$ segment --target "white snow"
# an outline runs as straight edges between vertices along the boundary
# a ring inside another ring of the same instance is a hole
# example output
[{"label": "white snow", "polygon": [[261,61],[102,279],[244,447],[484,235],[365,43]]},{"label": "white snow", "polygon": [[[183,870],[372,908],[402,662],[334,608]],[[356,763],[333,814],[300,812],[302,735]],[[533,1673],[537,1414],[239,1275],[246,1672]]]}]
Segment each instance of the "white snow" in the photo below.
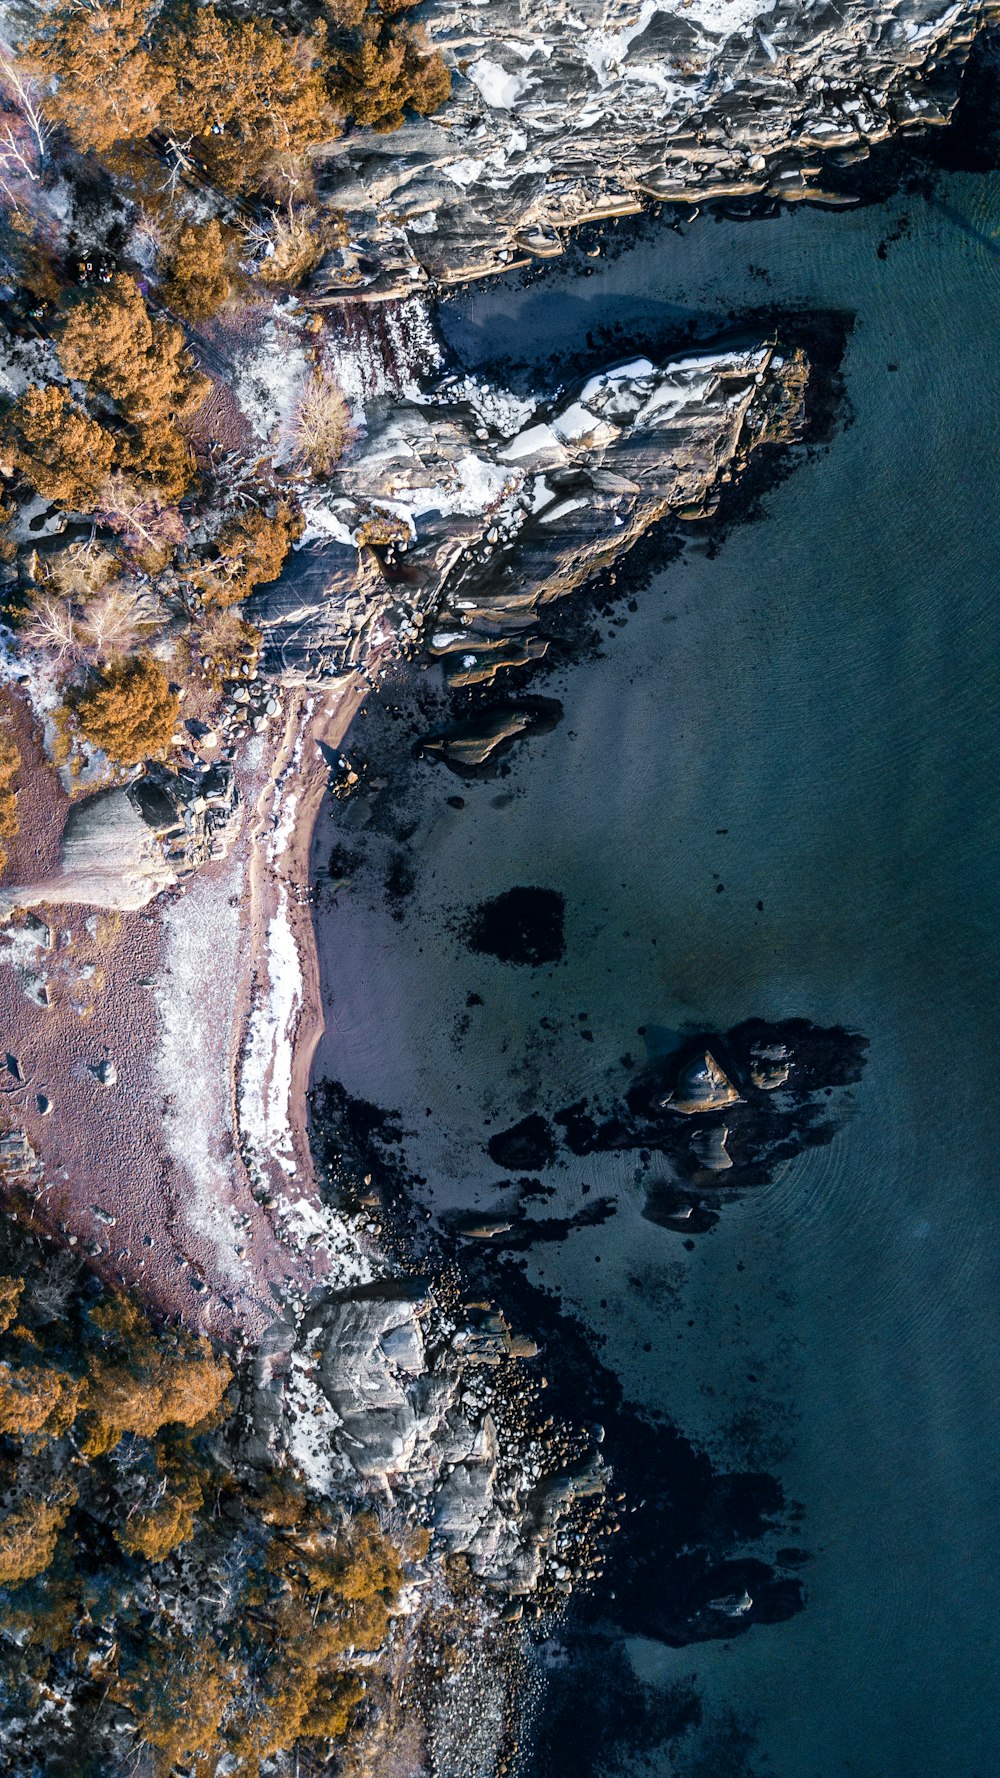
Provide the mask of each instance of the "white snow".
[{"label": "white snow", "polygon": [[635,381],[656,374],[656,368],[648,358],[639,358],[589,379],[580,394],[579,400],[585,405],[609,385],[614,383]]},{"label": "white snow", "polygon": [[466,68],[467,77],[478,89],[487,105],[495,109],[512,110],[519,99],[535,82],[525,73],[510,73],[497,62],[487,58],[482,58]]},{"label": "white snow", "polygon": [[553,455],[558,459],[565,458],[564,447],[551,425],[543,422],[523,430],[506,445],[498,454],[502,461],[515,462],[544,453]]},{"label": "white snow", "polygon": [[633,72],[622,68],[633,42],[640,39],[658,13],[671,12],[684,19],[698,24],[712,36],[725,38],[753,23],[757,18],[773,11],[776,0],[690,0],[690,4],[678,6],[675,0],[644,0],[633,23],[617,31],[596,31],[584,26],[583,55],[593,69],[601,88],[608,86],[616,75]]},{"label": "white snow", "polygon": [[455,184],[464,189],[476,182],[482,174],[486,165],[486,160],[469,157],[463,157],[442,166],[441,171]]},{"label": "white snow", "polygon": [[907,42],[917,44],[927,42],[945,29],[962,13],[963,7],[960,1],[950,6],[937,18],[920,25],[908,20],[903,26]]},{"label": "white snow", "polygon": [[443,354],[430,312],[422,298],[414,297],[390,307],[380,319],[381,331],[363,332],[358,327],[340,337],[331,331],[324,346],[324,360],[354,412],[355,424],[363,424],[366,407],[387,396],[421,400],[421,380],[439,370]]},{"label": "white snow", "polygon": [[281,462],[290,452],[293,440],[293,422],[311,367],[301,338],[275,317],[263,329],[257,346],[237,363],[234,385],[237,401],[258,438],[270,446],[276,462]]},{"label": "white snow", "polygon": [[200,876],[174,905],[164,909],[162,918],[167,940],[162,967],[153,987],[161,1030],[153,1064],[164,1103],[163,1125],[168,1151],[194,1188],[185,1198],[187,1220],[194,1231],[214,1242],[222,1272],[233,1278],[242,1270],[229,1195],[234,1179],[231,1151],[232,1130],[228,1049],[218,1035],[232,1029],[242,950],[239,908],[233,905],[242,884],[242,867],[213,880]]},{"label": "white snow", "polygon": [[284,1397],[287,1420],[288,1451],[291,1458],[301,1471],[307,1485],[323,1496],[332,1492],[337,1463],[332,1441],[334,1432],[341,1422],[313,1374],[304,1353],[296,1352],[292,1356]]},{"label": "white snow", "polygon": [[535,410],[535,401],[518,397],[509,391],[479,380],[472,374],[449,384],[443,394],[448,401],[467,402],[479,416],[487,427],[504,438],[511,438],[523,429]]},{"label": "white snow", "polygon": [[268,928],[267,989],[255,999],[240,1069],[239,1094],[239,1121],[241,1134],[251,1150],[262,1160],[274,1159],[289,1176],[295,1173],[290,1117],[294,1030],[302,1004],[302,984],[299,957],[289,918],[287,892],[283,884],[279,890],[278,906]]}]

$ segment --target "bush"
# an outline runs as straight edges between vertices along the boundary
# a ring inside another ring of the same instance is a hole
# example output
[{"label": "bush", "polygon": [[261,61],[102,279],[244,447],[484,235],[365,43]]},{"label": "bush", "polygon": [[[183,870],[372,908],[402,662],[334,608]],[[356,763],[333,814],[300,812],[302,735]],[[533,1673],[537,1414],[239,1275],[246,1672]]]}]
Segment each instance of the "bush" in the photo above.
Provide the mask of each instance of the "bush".
[{"label": "bush", "polygon": [[199,575],[207,601],[227,607],[245,600],[258,585],[266,584],[278,578],[292,544],[302,534],[303,520],[299,510],[287,502],[279,502],[272,516],[256,508],[226,522],[217,540],[218,558]]},{"label": "bush", "polygon": [[129,766],[163,753],[169,745],[179,717],[179,698],[170,691],[163,666],[146,654],[112,662],[89,691],[76,701],[75,714],[80,731],[92,745],[102,750],[114,763]]},{"label": "bush", "polygon": [[339,109],[357,123],[385,134],[402,126],[406,108],[428,116],[446,101],[451,91],[450,72],[439,52],[429,52],[418,33],[396,21],[416,0],[379,0],[378,4],[359,5],[357,0],[326,0],[332,26],[331,41],[334,51],[329,90]]},{"label": "bush", "polygon": [[323,370],[317,369],[311,375],[299,404],[294,423],[294,447],[296,456],[315,477],[328,477],[342,457],[350,436],[351,420],[349,409],[338,383]]},{"label": "bush", "polygon": [[125,420],[138,423],[189,413],[205,398],[207,382],[194,367],[187,352],[182,329],[171,323],[151,317],[135,281],[126,274],[116,274],[107,289],[87,294],[70,309],[57,350],[65,373],[114,400]]},{"label": "bush", "polygon": [[78,150],[103,153],[119,142],[145,138],[159,126],[161,105],[170,88],[170,74],[144,43],[150,24],[153,8],[139,0],[84,0],[83,4],[55,11],[29,51],[29,60],[44,83],[43,107],[48,117],[65,127]]},{"label": "bush", "polygon": [[69,1491],[64,1491],[59,1499],[28,1499],[0,1518],[0,1585],[6,1586],[33,1578],[49,1567],[54,1555],[59,1534],[68,1516],[73,1497]]},{"label": "bush", "polygon": [[5,438],[14,455],[18,469],[44,499],[50,500],[71,511],[92,512],[98,503],[101,487],[110,472],[116,444],[111,434],[84,413],[65,389],[56,385],[32,386],[16,402],[4,422]]},{"label": "bush", "polygon": [[239,21],[222,17],[214,7],[206,6],[182,16],[163,38],[161,53],[173,87],[163,108],[164,125],[177,137],[196,137],[199,155],[222,188],[234,192],[258,189],[283,170],[295,184],[298,170],[314,150],[337,134],[337,123],[318,64],[317,39],[284,35],[267,20]]},{"label": "bush", "polygon": [[226,265],[229,245],[218,220],[213,218],[206,222],[184,224],[166,265],[162,289],[164,300],[181,314],[194,321],[203,320],[215,314],[229,299],[232,289],[232,279]]}]

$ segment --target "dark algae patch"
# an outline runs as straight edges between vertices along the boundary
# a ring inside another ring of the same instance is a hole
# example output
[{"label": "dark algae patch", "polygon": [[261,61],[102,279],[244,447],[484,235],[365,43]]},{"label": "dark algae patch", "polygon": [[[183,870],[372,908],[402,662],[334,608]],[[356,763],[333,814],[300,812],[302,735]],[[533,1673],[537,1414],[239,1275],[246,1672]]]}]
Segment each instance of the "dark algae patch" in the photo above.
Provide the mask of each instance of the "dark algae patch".
[{"label": "dark algae patch", "polygon": [[564,928],[565,898],[556,890],[520,885],[484,901],[472,910],[462,929],[462,935],[469,949],[477,953],[490,955],[502,962],[536,967],[560,961],[565,953]]},{"label": "dark algae patch", "polygon": [[513,1171],[524,1172],[543,1168],[552,1164],[557,1154],[557,1143],[551,1128],[543,1116],[535,1112],[507,1130],[493,1135],[487,1145],[489,1156],[498,1166]]}]

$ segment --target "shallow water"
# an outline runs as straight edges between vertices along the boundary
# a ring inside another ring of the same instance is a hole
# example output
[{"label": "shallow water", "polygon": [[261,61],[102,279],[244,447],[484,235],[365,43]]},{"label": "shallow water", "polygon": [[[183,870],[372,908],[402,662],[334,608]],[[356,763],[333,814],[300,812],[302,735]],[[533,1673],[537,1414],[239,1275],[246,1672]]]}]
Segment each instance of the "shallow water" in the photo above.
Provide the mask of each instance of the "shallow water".
[{"label": "shallow water", "polygon": [[[806,1608],[788,1623],[676,1652],[649,1641],[630,1645],[635,1671],[653,1686],[693,1675],[708,1727],[733,1710],[744,1764],[698,1761],[699,1731],[645,1771],[767,1772],[774,1778],[987,1778],[1000,1766],[993,1694],[1000,1664],[1000,1226],[997,866],[1000,735],[997,514],[1000,510],[1000,177],[942,178],[934,195],[848,212],[795,211],[750,225],[701,219],[680,235],[665,231],[579,278],[477,292],[444,308],[444,329],[464,362],[566,360],[597,327],[619,327],[623,352],[637,332],[769,303],[855,315],[843,362],[850,421],[765,497],[763,517],[732,530],[714,558],[698,545],[650,581],[624,625],[606,621],[603,653],[544,681],[566,707],[562,724],[513,753],[508,776],[467,786],[432,762],[419,766],[396,812],[415,829],[401,847],[416,884],[400,908],[375,891],[395,846],[362,804],[327,821],[319,846],[341,837],[371,862],[319,917],[329,1022],[315,1071],[401,1114],[434,1207],[502,1207],[511,1197],[484,1141],[528,1111],[621,1090],[625,1051],[640,1059],[656,1030],[799,1015],[860,1030],[871,1040],[868,1064],[832,1145],[803,1154],[693,1244],[640,1218],[648,1169],[635,1154],[565,1162],[544,1174],[556,1191],[540,1214],[578,1211],[583,1183],[618,1201],[614,1219],[528,1253],[528,1276],[552,1289],[596,1331],[632,1402],[664,1413],[726,1464],[768,1467],[805,1511],[793,1541],[809,1549]],[[469,952],[456,928],[472,903],[524,882],[558,889],[566,899],[566,959],[532,971]],[[909,231],[876,252],[905,214]]]}]

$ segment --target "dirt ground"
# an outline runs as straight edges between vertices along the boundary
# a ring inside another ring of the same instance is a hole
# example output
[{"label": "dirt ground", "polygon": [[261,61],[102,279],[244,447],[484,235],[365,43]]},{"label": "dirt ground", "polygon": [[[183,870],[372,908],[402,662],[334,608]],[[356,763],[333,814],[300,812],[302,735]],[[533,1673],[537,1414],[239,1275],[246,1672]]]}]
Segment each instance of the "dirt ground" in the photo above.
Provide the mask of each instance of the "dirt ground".
[{"label": "dirt ground", "polygon": [[[309,1067],[322,1022],[308,880],[310,837],[329,772],[318,742],[337,747],[365,691],[363,679],[342,680],[324,699],[295,689],[284,692],[284,720],[237,764],[244,819],[233,851],[137,913],[41,907],[0,929],[0,1115],[8,1129],[23,1129],[42,1166],[37,1209],[105,1278],[137,1287],[152,1307],[227,1340],[254,1339],[275,1317],[288,1286],[301,1292],[329,1270],[330,1258],[322,1239],[305,1233],[319,1227],[305,1119]],[[254,1044],[253,1022],[285,985],[270,978],[294,967],[288,957],[276,958],[269,932],[282,896],[302,978],[289,1040],[292,1071],[288,1105],[292,1159],[259,1154],[253,1182],[241,1156],[240,1073]],[[22,828],[7,878],[36,880],[54,865],[67,800],[52,769],[32,755]],[[309,1212],[289,1218],[289,1207],[301,1203]]]}]

